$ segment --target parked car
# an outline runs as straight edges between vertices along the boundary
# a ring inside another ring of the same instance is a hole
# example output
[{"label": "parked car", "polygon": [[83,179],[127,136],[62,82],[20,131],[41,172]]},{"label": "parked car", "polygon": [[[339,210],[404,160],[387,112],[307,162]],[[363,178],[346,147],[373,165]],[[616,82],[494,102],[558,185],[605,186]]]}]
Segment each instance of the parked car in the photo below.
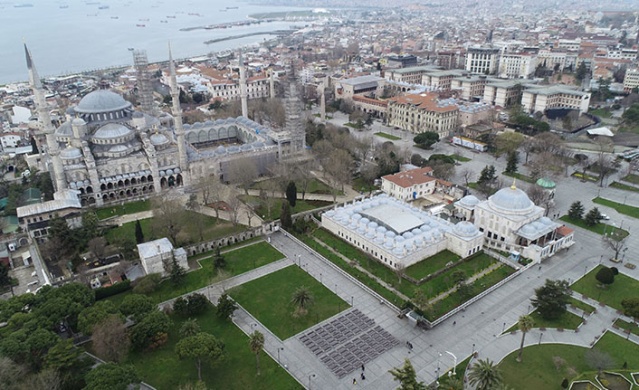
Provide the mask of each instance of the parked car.
[{"label": "parked car", "polygon": [[610,218],[607,214],[603,214],[602,212],[601,216],[603,220],[610,220]]}]

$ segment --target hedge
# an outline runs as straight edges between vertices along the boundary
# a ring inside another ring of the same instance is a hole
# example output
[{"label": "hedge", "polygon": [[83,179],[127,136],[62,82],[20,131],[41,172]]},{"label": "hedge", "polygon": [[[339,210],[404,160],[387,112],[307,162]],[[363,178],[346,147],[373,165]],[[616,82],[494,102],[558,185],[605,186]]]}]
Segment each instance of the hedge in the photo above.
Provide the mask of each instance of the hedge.
[{"label": "hedge", "polygon": [[95,299],[96,301],[118,294],[128,290],[132,288],[129,279],[121,282],[114,284],[112,286],[95,289]]}]

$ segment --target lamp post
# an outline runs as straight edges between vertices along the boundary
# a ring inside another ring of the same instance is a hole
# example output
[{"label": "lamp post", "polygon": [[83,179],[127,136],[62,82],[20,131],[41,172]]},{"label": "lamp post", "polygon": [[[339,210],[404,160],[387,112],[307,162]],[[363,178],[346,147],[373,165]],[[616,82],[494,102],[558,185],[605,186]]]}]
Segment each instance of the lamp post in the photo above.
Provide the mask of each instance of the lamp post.
[{"label": "lamp post", "polygon": [[321,272],[320,275],[320,283],[323,284],[323,276]]},{"label": "lamp post", "polygon": [[506,324],[506,322],[504,322],[502,328],[502,334],[504,332]]},{"label": "lamp post", "polygon": [[453,365],[452,375],[455,376],[456,374],[456,370],[457,360],[456,356],[452,353],[448,351],[444,351],[448,354],[453,357],[454,361],[454,367]]},{"label": "lamp post", "polygon": [[540,333],[539,341],[538,345],[539,344],[540,346],[542,338],[543,337],[543,333],[544,332]]},{"label": "lamp post", "polygon": [[472,351],[471,356],[474,356],[475,352],[475,343],[473,343],[472,346]]},{"label": "lamp post", "polygon": [[279,347],[277,348],[278,356],[278,364],[280,361],[280,351],[283,351],[284,349],[283,347]]},{"label": "lamp post", "polygon": [[308,385],[309,390],[311,389],[311,379],[314,378],[315,378],[316,374],[313,373],[309,375],[308,377],[309,383],[309,387]]},{"label": "lamp post", "polygon": [[354,298],[355,297],[351,296],[351,306],[354,306]]}]

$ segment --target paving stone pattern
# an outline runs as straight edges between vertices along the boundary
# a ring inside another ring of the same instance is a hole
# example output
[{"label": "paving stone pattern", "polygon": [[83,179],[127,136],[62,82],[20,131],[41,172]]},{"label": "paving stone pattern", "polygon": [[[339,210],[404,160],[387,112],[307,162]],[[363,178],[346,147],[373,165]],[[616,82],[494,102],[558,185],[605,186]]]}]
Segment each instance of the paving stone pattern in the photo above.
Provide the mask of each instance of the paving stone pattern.
[{"label": "paving stone pattern", "polygon": [[308,348],[340,379],[367,363],[388,350],[398,345],[399,341],[389,333],[379,326],[375,326],[375,321],[355,309],[319,327],[311,330],[300,336],[300,340]]}]

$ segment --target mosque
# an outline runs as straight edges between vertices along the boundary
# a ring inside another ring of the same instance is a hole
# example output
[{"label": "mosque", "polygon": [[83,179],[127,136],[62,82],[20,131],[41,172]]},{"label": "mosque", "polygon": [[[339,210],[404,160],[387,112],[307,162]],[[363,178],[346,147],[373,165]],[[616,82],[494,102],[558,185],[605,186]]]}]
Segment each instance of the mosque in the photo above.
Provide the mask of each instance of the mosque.
[{"label": "mosque", "polygon": [[[304,152],[304,135],[298,112],[297,99],[294,92],[289,92],[286,106],[287,120],[286,127],[278,131],[258,124],[247,117],[247,100],[245,71],[240,63],[240,75],[242,110],[242,117],[196,123],[192,125],[183,124],[175,66],[169,50],[170,87],[173,104],[171,114],[137,110],[120,95],[107,89],[99,89],[88,94],[66,112],[66,121],[56,128],[52,124],[45,100],[45,93],[30,53],[25,44],[25,51],[30,81],[34,94],[40,129],[39,146],[40,154],[30,157],[29,164],[41,170],[50,172],[55,190],[68,196],[74,192],[82,206],[101,206],[147,198],[168,188],[195,184],[200,178],[214,176],[229,182],[229,168],[235,160],[250,159],[261,175],[275,160]],[[290,89],[294,91],[294,82]]]},{"label": "mosque", "polygon": [[407,267],[444,250],[448,250],[464,258],[476,253],[485,247],[510,254],[512,261],[522,257],[538,262],[573,244],[573,230],[544,217],[544,209],[534,204],[524,192],[514,185],[502,189],[482,202],[471,194],[454,203],[455,214],[462,221],[452,223],[386,194],[379,195],[345,204],[322,214],[321,221],[323,227],[350,244],[369,254],[390,268],[399,269]]}]

